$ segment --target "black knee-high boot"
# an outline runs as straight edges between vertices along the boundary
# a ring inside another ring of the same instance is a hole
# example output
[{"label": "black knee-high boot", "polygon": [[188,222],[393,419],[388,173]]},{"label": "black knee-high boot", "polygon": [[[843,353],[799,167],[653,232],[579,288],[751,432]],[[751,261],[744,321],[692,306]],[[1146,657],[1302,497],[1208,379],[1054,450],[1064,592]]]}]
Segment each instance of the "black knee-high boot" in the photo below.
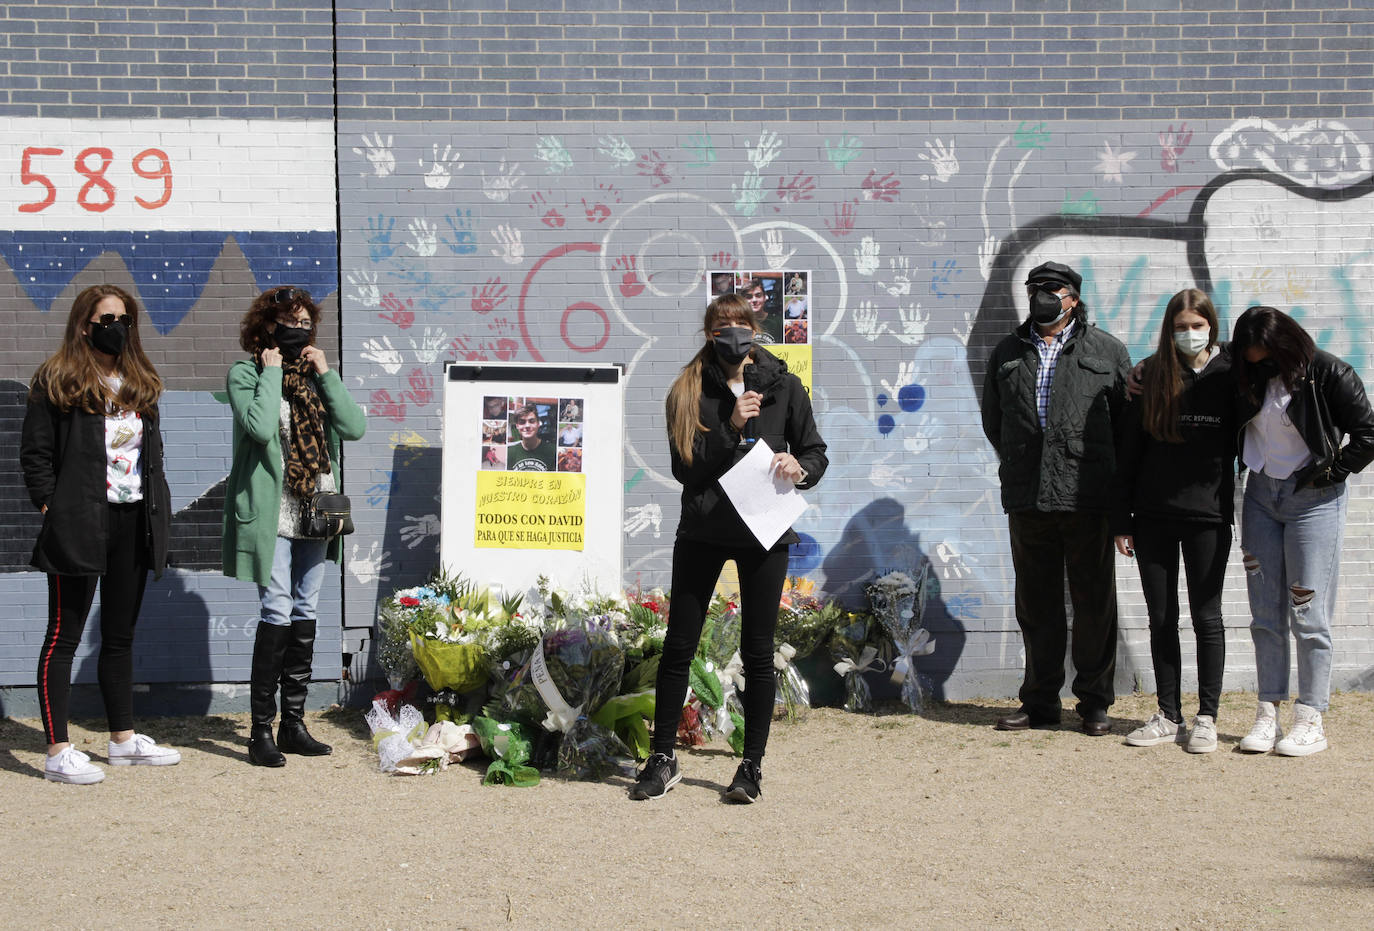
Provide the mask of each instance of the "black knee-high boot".
[{"label": "black knee-high boot", "polygon": [[255,638],[250,687],[251,729],[248,749],[250,762],[256,766],[279,767],[286,763],[273,738],[272,727],[276,714],[276,695],[284,658],[291,632],[288,626],[270,624],[259,621]]},{"label": "black knee-high boot", "polygon": [[313,738],[306,729],[303,718],[310,680],[316,629],[316,620],[298,620],[291,623],[289,639],[281,672],[282,715],[277,735],[277,745],[282,752],[310,756],[320,756],[332,753],[332,747]]}]

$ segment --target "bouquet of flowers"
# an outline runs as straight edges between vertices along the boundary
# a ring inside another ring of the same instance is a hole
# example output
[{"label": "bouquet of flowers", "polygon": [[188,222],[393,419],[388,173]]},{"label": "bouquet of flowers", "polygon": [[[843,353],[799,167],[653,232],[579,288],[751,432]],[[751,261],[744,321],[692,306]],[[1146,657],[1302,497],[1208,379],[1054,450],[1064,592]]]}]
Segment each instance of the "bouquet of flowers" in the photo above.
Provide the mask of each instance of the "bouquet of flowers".
[{"label": "bouquet of flowers", "polygon": [[532,743],[524,727],[517,722],[500,722],[488,717],[477,717],[472,724],[473,731],[479,738],[482,750],[492,760],[484,777],[484,785],[509,785],[517,787],[530,787],[538,784],[540,779],[537,769],[529,765],[532,752]]},{"label": "bouquet of flowers", "polygon": [[882,627],[867,615],[855,614],[847,617],[844,623],[836,628],[829,641],[834,671],[844,679],[846,699],[843,708],[848,711],[866,713],[873,711],[872,693],[863,673],[870,671],[885,671],[886,665],[878,656],[878,641]]},{"label": "bouquet of flowers", "polygon": [[629,751],[612,733],[589,719],[619,690],[625,658],[613,635],[600,629],[577,626],[546,632],[489,716],[502,720],[513,720],[540,728],[558,738],[555,751],[548,754],[551,765],[559,771],[582,778],[595,778],[615,770],[617,756],[629,756]]},{"label": "bouquet of flowers", "polygon": [[[409,760],[414,754],[426,730],[423,716],[416,706],[406,703],[392,703],[380,697],[373,701],[372,707],[365,715],[373,740],[373,746],[379,757],[379,767],[381,772],[396,772],[400,763]],[[437,770],[439,764],[436,758],[432,768]]]},{"label": "bouquet of flowers", "polygon": [[774,640],[775,649],[773,659],[776,684],[775,717],[794,723],[804,718],[811,706],[809,687],[794,663],[795,658],[808,656],[829,636],[842,612],[838,605],[822,603],[815,595],[815,582],[802,578],[789,578],[782,594]]},{"label": "bouquet of flowers", "polygon": [[922,625],[925,606],[934,582],[929,562],[924,560],[914,576],[894,571],[882,576],[868,585],[866,590],[873,613],[891,638],[894,646],[894,654],[891,666],[893,682],[901,686],[901,697],[911,711],[920,712],[924,706],[924,698],[919,676],[913,666],[914,657],[932,653],[936,645]]},{"label": "bouquet of flowers", "polygon": [[511,638],[530,639],[518,613],[521,595],[493,605],[489,593],[459,575],[450,575],[439,569],[423,586],[398,590],[379,607],[380,648],[378,657],[394,688],[420,672],[433,689],[460,693],[474,690],[487,683],[488,648],[507,649]]}]

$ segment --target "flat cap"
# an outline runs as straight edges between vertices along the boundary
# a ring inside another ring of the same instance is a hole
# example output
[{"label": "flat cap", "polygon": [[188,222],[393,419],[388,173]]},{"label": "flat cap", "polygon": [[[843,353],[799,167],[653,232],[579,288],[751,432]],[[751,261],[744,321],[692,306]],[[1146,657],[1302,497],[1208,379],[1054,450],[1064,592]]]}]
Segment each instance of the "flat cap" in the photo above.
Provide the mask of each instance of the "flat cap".
[{"label": "flat cap", "polygon": [[1082,276],[1064,264],[1053,262],[1046,262],[1031,270],[1026,281],[1027,285],[1049,282],[1068,287],[1077,297],[1082,283]]}]

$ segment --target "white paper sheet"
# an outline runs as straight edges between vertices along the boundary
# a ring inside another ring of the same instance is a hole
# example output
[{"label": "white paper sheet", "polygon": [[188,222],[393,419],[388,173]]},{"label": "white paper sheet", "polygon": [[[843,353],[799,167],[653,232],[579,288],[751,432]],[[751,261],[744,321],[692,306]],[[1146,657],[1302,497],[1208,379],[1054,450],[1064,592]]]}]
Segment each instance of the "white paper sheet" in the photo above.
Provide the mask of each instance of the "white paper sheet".
[{"label": "white paper sheet", "polygon": [[759,439],[747,454],[719,479],[720,484],[746,525],[766,549],[770,549],[807,508],[806,502],[791,481],[776,475],[770,467],[773,453],[768,444]]}]

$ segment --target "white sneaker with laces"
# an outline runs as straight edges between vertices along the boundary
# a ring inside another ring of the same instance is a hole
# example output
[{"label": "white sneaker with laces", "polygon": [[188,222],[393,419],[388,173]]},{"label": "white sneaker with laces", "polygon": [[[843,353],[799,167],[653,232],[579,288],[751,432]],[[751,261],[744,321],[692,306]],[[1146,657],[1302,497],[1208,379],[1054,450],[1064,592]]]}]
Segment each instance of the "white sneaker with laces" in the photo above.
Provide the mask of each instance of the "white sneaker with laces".
[{"label": "white sneaker with laces", "polygon": [[1192,753],[1210,753],[1217,749],[1217,735],[1214,717],[1206,715],[1198,715],[1194,718],[1192,727],[1185,746],[1186,751]]},{"label": "white sneaker with laces", "polygon": [[1129,746],[1144,747],[1153,746],[1168,742],[1179,742],[1183,736],[1179,725],[1166,717],[1162,712],[1156,712],[1140,727],[1130,732],[1124,740]]},{"label": "white sneaker with laces", "polygon": [[128,740],[122,743],[108,742],[108,756],[110,765],[117,766],[140,765],[166,766],[178,764],[182,758],[178,750],[158,746],[153,739],[143,734],[136,734]]},{"label": "white sneaker with laces", "polygon": [[1321,713],[1307,705],[1295,703],[1295,722],[1289,734],[1277,742],[1274,750],[1278,755],[1294,757],[1314,754],[1326,750],[1329,742],[1325,736]]},{"label": "white sneaker with laces", "polygon": [[88,756],[71,745],[56,754],[48,756],[45,765],[44,775],[47,780],[64,783],[81,785],[98,783],[105,778],[104,772],[96,766],[91,764]]},{"label": "white sneaker with laces", "polygon": [[1255,722],[1249,734],[1240,741],[1239,748],[1244,753],[1265,753],[1273,750],[1277,741],[1282,737],[1283,733],[1278,721],[1277,709],[1274,703],[1261,700],[1258,704]]}]

